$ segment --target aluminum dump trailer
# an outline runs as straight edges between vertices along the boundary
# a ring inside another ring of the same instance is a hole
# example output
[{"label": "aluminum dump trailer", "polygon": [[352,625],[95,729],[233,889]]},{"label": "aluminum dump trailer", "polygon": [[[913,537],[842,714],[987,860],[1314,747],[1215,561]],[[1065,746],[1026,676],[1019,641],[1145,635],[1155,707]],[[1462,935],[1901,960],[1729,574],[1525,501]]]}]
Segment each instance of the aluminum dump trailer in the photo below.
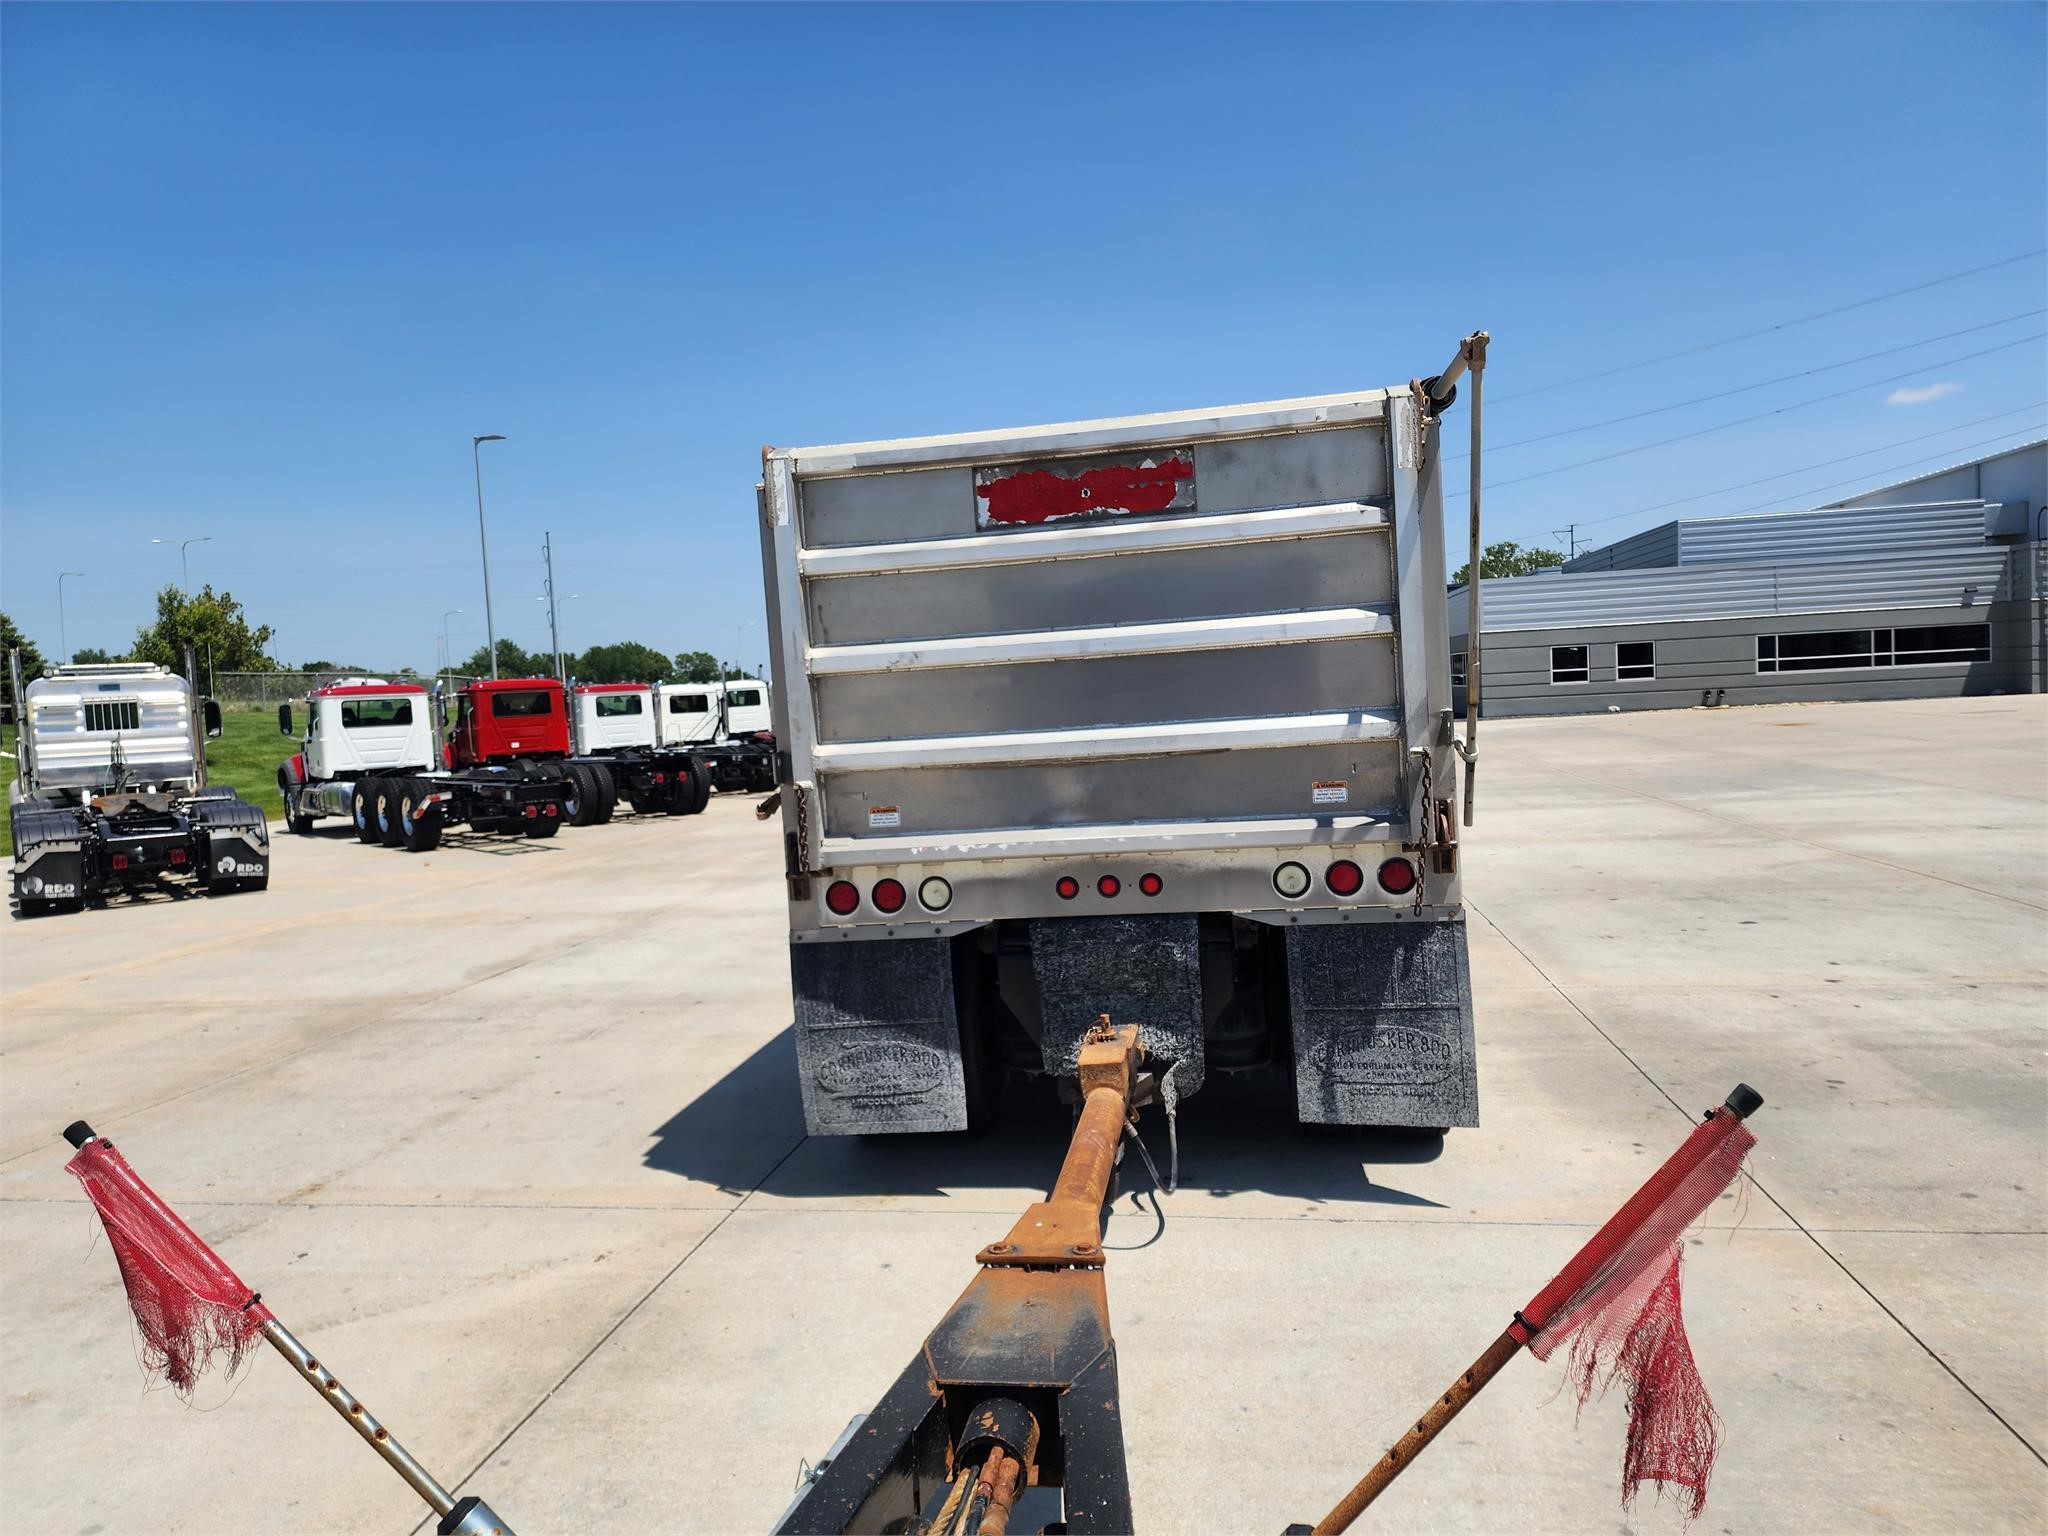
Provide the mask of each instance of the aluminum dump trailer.
[{"label": "aluminum dump trailer", "polygon": [[1198,1092],[1210,1072],[1276,1069],[1291,1076],[1300,1121],[1441,1129],[1478,1123],[1466,930],[1461,899],[1437,417],[1455,393],[1435,380],[1386,390],[974,434],[765,451],[759,497],[771,625],[796,1036],[807,1124],[813,1134],[959,1130],[987,1111],[1005,1070],[1073,1077],[1080,1042],[1101,1013],[1142,1026],[1170,1102]]}]

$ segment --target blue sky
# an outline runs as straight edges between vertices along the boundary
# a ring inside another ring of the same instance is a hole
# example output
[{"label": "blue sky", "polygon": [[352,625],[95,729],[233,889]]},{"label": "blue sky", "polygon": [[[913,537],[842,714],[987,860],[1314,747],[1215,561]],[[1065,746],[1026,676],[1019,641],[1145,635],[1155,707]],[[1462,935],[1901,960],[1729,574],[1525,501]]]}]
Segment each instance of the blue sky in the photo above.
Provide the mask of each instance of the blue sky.
[{"label": "blue sky", "polygon": [[[0,13],[0,604],[53,653],[63,568],[70,644],[124,647],[178,560],[150,537],[207,535],[191,565],[278,628],[280,657],[431,666],[444,609],[460,654],[483,641],[469,436],[505,433],[485,450],[499,633],[542,644],[540,535],[554,532],[566,646],[634,637],[663,648],[764,653],[752,492],[760,446],[954,430],[1378,386],[1436,370],[1475,325],[1495,335],[1488,415],[1491,535],[1539,543],[1573,520],[1597,543],[1674,515],[1808,504],[2038,434],[2048,414],[2042,333],[2048,225],[2042,5],[854,8],[11,4]],[[1546,386],[1772,326],[1763,336],[1562,389]],[[1505,445],[1726,391],[1740,394],[1516,447]],[[1783,323],[1996,262],[2006,264],[1818,320]],[[1563,467],[1767,411],[1767,418],[1582,467]]]}]

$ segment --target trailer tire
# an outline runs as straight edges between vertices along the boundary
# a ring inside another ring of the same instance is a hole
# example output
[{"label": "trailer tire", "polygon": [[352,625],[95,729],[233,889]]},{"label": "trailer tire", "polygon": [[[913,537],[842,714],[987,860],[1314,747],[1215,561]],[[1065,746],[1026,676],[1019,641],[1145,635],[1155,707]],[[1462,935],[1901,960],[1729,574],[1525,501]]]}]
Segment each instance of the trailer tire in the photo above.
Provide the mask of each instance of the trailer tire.
[{"label": "trailer tire", "polygon": [[419,779],[405,779],[400,786],[400,822],[403,845],[408,852],[430,852],[439,845],[443,829],[443,816],[440,805],[429,805],[416,814],[413,809],[415,802],[431,792],[427,782]]},{"label": "trailer tire", "polygon": [[375,800],[379,785],[376,779],[365,779],[354,782],[351,792],[351,818],[359,842],[373,844],[380,840],[376,822]]},{"label": "trailer tire", "polygon": [[709,781],[706,767],[693,756],[685,759],[685,766],[672,776],[668,795],[660,808],[669,815],[694,815],[702,811],[709,798]]},{"label": "trailer tire", "polygon": [[597,811],[594,819],[596,824],[601,825],[609,822],[615,813],[618,797],[616,783],[609,769],[601,764],[592,764],[590,770],[597,788]]},{"label": "trailer tire", "polygon": [[691,776],[694,787],[693,804],[689,814],[699,814],[707,807],[712,793],[712,775],[708,765],[693,758],[691,762]]},{"label": "trailer tire", "polygon": [[562,819],[559,815],[552,817],[543,814],[523,822],[523,831],[528,838],[543,839],[555,836],[560,829]]}]

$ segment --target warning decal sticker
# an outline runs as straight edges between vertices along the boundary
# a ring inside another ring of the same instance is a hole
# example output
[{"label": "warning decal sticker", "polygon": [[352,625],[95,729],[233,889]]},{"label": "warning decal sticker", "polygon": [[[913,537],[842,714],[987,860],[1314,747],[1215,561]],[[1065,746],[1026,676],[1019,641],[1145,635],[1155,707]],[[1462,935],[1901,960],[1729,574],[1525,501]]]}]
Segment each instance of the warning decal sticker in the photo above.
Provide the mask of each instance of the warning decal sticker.
[{"label": "warning decal sticker", "polygon": [[1344,804],[1348,802],[1348,783],[1342,779],[1334,781],[1315,781],[1312,785],[1312,802],[1317,805],[1336,804]]},{"label": "warning decal sticker", "polygon": [[868,825],[870,830],[886,830],[899,828],[901,824],[900,808],[896,806],[874,806],[868,810]]}]

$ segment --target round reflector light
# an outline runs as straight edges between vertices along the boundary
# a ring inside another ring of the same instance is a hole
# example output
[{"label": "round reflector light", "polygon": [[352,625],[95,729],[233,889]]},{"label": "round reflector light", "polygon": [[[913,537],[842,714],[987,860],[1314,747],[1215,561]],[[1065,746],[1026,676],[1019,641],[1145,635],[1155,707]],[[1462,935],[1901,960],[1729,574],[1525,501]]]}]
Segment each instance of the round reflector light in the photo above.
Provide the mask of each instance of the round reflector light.
[{"label": "round reflector light", "polygon": [[907,899],[906,889],[900,882],[892,878],[883,878],[871,888],[871,899],[879,911],[892,914],[902,909]]},{"label": "round reflector light", "polygon": [[922,906],[931,911],[944,911],[950,904],[953,895],[951,885],[943,878],[934,876],[923,880],[918,889],[918,898]]},{"label": "round reflector light", "polygon": [[1348,860],[1340,860],[1333,863],[1326,872],[1326,882],[1331,892],[1341,897],[1347,897],[1357,894],[1364,882],[1363,872],[1357,864]]},{"label": "round reflector light", "polygon": [[1276,890],[1282,897],[1291,900],[1299,899],[1309,891],[1312,877],[1306,867],[1297,862],[1289,861],[1279,866],[1274,872],[1273,883]]},{"label": "round reflector light", "polygon": [[846,916],[854,912],[859,904],[860,897],[857,887],[846,881],[835,881],[828,888],[825,899],[829,910],[838,916]]},{"label": "round reflector light", "polygon": [[1163,891],[1163,878],[1156,873],[1149,872],[1140,876],[1139,887],[1142,893],[1149,897],[1158,896]]},{"label": "round reflector light", "polygon": [[1073,899],[1078,896],[1080,889],[1079,881],[1071,876],[1061,876],[1056,883],[1056,892],[1063,899]]},{"label": "round reflector light", "polygon": [[1121,883],[1117,876],[1111,875],[1104,875],[1097,880],[1096,888],[1100,895],[1106,898],[1114,898],[1120,893]]},{"label": "round reflector light", "polygon": [[1378,882],[1384,890],[1395,895],[1403,895],[1413,890],[1416,883],[1416,872],[1413,864],[1402,858],[1390,858],[1381,864],[1377,872]]}]

